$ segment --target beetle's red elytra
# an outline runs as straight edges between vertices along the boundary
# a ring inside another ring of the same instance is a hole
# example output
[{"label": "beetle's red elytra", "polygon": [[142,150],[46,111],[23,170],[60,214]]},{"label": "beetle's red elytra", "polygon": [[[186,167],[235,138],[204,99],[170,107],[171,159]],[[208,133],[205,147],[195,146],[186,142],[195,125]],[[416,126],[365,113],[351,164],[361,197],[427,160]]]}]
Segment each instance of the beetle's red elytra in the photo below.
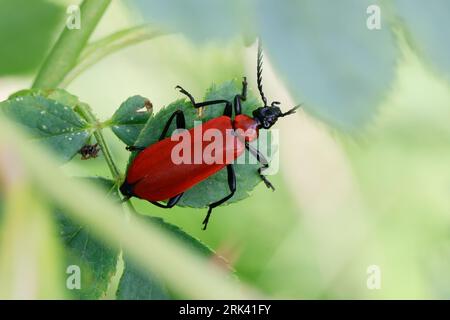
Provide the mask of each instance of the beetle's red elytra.
[{"label": "beetle's red elytra", "polygon": [[[189,161],[185,161],[179,164],[173,163],[174,156],[174,152],[177,153],[176,147],[180,145],[177,138],[166,138],[148,147],[138,154],[134,160],[127,174],[127,183],[134,185],[133,191],[135,196],[151,201],[162,201],[173,197],[189,189],[226,166],[231,163],[245,151],[245,143],[239,139],[236,135],[231,135],[233,127],[233,120],[225,116],[221,116],[189,130],[186,133],[191,137],[189,149],[192,150]],[[208,164],[208,159],[204,155],[208,153],[202,153],[197,157],[195,150],[205,150],[208,146],[215,143],[201,139],[193,139],[199,134],[194,134],[194,130],[200,127],[203,133],[211,128],[219,131],[223,136],[224,141],[229,141],[223,144],[222,153],[214,156],[222,158],[214,163]],[[244,117],[251,118],[240,114],[238,117]]]}]

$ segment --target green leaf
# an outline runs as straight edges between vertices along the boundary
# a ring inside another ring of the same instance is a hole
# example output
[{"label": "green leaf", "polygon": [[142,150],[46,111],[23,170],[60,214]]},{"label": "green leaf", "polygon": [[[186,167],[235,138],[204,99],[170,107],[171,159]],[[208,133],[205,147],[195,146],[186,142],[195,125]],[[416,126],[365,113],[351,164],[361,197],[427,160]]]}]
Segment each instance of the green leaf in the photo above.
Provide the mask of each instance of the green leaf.
[{"label": "green leaf", "polygon": [[215,253],[209,247],[204,244],[198,239],[190,235],[182,230],[177,226],[166,222],[161,218],[157,217],[151,217],[145,216],[144,220],[145,219],[151,220],[152,222],[157,224],[166,231],[170,232],[171,234],[179,240],[184,242],[187,246],[205,256],[210,256]]},{"label": "green leaf", "polygon": [[[64,215],[63,211],[59,209],[56,212],[56,217],[60,231],[60,235],[63,241],[66,250],[66,268],[71,265],[75,265],[79,267],[81,272],[81,290],[73,289],[71,290],[67,289],[69,294],[78,299],[98,299],[104,294],[108,287],[111,277],[115,274],[119,250],[111,247],[100,241],[92,234],[89,228],[75,223]],[[118,195],[114,185],[113,181],[102,178],[88,178],[87,180],[91,181],[104,189],[113,198],[118,199]]]},{"label": "green leaf", "polygon": [[[199,117],[198,110],[194,109],[191,103],[183,99],[175,101],[150,118],[136,141],[135,145],[140,146],[147,146],[157,142],[162,131],[170,116],[177,110],[181,110],[185,113],[186,127],[191,129],[194,125],[194,121],[200,121],[205,122],[223,114],[224,105],[214,105],[206,107],[201,118]],[[200,208],[208,206],[210,203],[222,198],[229,194],[226,170],[221,170],[216,174],[201,182],[185,192],[178,205]],[[237,180],[237,189],[235,195],[225,203],[228,203],[239,201],[249,196],[251,191],[261,180],[257,172],[259,164],[237,164],[234,166]],[[209,89],[203,99],[198,99],[198,101],[205,100],[224,99],[232,101],[235,95],[241,92],[241,81],[234,80],[222,84],[218,86],[214,85]],[[247,100],[242,105],[242,112],[251,116],[251,112],[259,106],[259,100],[255,98],[249,89]],[[177,128],[174,120],[168,132],[168,137]],[[241,157],[249,158],[250,156],[247,151]],[[135,156],[135,152],[130,156],[130,161]]]},{"label": "green leaf", "polygon": [[144,272],[131,261],[127,258],[125,258],[125,268],[121,278],[116,296],[117,300],[169,300],[170,296],[168,290],[158,277],[152,273]]},{"label": "green leaf", "polygon": [[92,133],[87,123],[74,109],[74,105],[76,97],[69,94],[65,94],[63,90],[53,90],[46,93],[39,91],[20,91],[6,101],[0,103],[0,111],[27,128],[33,139],[44,143],[52,148],[60,157],[62,161],[68,161],[86,144]]},{"label": "green leaf", "polygon": [[141,96],[136,95],[129,98],[124,102],[121,105],[110,120],[110,124],[112,125],[112,130],[120,140],[122,140],[125,144],[130,146],[134,144],[140,132],[141,132],[152,113],[152,105],[149,100]]},{"label": "green leaf", "polygon": [[446,0],[434,0],[430,2],[413,1],[397,0],[394,4],[397,10],[397,14],[401,19],[408,34],[408,38],[411,42],[412,47],[429,63],[433,66],[435,70],[442,74],[446,79],[450,81],[450,43],[449,39],[450,21],[450,3]]},{"label": "green leaf", "polygon": [[62,104],[69,106],[74,109],[81,103],[77,96],[71,94],[63,89],[55,88],[57,89],[24,89],[16,92],[10,95],[8,99],[12,99],[25,96],[42,96],[49,99],[54,100]]},{"label": "green leaf", "polygon": [[267,55],[284,80],[285,84],[298,102],[302,102],[306,110],[337,127],[345,129],[355,129],[364,125],[372,118],[378,105],[393,81],[397,54],[395,42],[385,15],[383,17],[381,30],[369,30],[366,25],[366,20],[369,16],[365,11],[374,2],[370,0],[355,1],[351,0],[334,1],[320,0],[292,1],[284,2],[263,0],[258,7],[258,22],[264,48]]},{"label": "green leaf", "polygon": [[0,42],[2,45],[0,52],[0,75],[10,75],[15,74],[30,73],[35,70],[41,64],[44,57],[50,46],[52,38],[57,30],[63,27],[64,19],[64,7],[58,5],[54,2],[39,0],[30,1],[28,0],[2,0],[0,3]]},{"label": "green leaf", "polygon": [[[124,300],[164,300],[171,299],[170,293],[165,284],[160,280],[158,276],[152,273],[145,272],[129,259],[128,258],[125,252],[125,269],[120,281],[117,293],[117,299]],[[197,239],[184,232],[176,226],[168,223],[161,218],[147,217],[141,216],[140,218],[144,221],[151,221],[158,224],[162,228],[169,232],[175,237],[184,242],[194,250],[205,256],[211,256],[215,253]]]},{"label": "green leaf", "polygon": [[[249,31],[251,24],[249,13],[252,8],[252,1],[241,1],[237,0],[219,1],[198,0],[192,1],[177,0],[167,1],[156,1],[134,0],[138,10],[147,20],[154,24],[158,24],[171,31],[178,31],[182,30],[188,36],[199,42],[205,42],[213,38],[218,38],[226,41],[233,37],[242,30]],[[201,15],[201,19],[192,19],[202,13],[206,13]]]}]

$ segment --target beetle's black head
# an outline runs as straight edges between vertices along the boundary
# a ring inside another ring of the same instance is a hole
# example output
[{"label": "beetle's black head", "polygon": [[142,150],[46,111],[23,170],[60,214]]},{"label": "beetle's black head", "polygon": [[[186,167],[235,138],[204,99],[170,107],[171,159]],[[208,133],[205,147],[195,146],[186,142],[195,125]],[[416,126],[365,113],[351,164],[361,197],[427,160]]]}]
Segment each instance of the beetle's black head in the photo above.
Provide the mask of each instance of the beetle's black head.
[{"label": "beetle's black head", "polygon": [[278,118],[286,116],[295,113],[295,110],[301,106],[297,105],[284,114],[278,106],[280,102],[273,102],[270,106],[266,106],[258,108],[252,112],[253,117],[258,123],[258,128],[268,129],[274,125],[278,119]]},{"label": "beetle's black head", "polygon": [[268,129],[275,124],[278,119],[281,115],[282,114],[280,108],[276,107],[274,107],[265,106],[257,109],[252,112],[254,119],[258,122],[258,126],[259,128]]},{"label": "beetle's black head", "polygon": [[258,87],[264,106],[257,109],[253,112],[253,117],[258,123],[258,128],[268,129],[275,124],[278,118],[286,116],[295,113],[295,110],[300,107],[300,105],[296,106],[285,113],[283,113],[279,107],[280,102],[276,101],[272,102],[270,106],[268,106],[267,98],[265,97],[262,86],[262,60],[263,58],[261,42],[259,41],[258,45],[257,66],[257,83]]}]

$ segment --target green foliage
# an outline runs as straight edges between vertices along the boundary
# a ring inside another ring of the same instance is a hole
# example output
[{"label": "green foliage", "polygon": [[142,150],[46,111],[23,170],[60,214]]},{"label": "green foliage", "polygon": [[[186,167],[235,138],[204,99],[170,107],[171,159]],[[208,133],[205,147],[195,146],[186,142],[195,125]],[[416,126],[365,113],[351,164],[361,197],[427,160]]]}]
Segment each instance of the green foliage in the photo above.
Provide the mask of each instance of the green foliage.
[{"label": "green foliage", "polygon": [[[391,5],[401,22],[382,9],[382,29],[371,31],[366,28],[366,9],[373,1],[342,0],[336,3],[324,0],[288,1],[281,3],[267,0],[255,1],[138,1],[150,20],[172,30],[181,30],[198,41],[227,40],[241,33],[249,45],[257,33],[262,39],[264,50],[295,99],[314,115],[338,127],[352,129],[367,123],[391,85],[398,55],[391,27],[401,25],[413,49],[448,80],[450,73],[448,35],[449,10],[446,0],[437,0],[427,5],[401,0]],[[0,196],[0,225],[11,218],[0,235],[6,235],[1,252],[2,279],[19,279],[22,275],[16,266],[25,256],[39,268],[30,268],[41,284],[51,277],[43,297],[51,297],[63,283],[56,275],[62,269],[58,262],[59,247],[53,243],[51,218],[55,216],[64,248],[64,267],[77,264],[82,269],[82,289],[67,292],[73,298],[98,299],[104,295],[116,270],[119,253],[119,241],[123,243],[124,268],[116,295],[118,299],[169,299],[177,296],[176,289],[190,297],[236,297],[236,288],[222,279],[227,279],[180,249],[183,244],[208,258],[215,253],[197,239],[159,218],[140,217],[141,224],[126,223],[119,209],[84,185],[60,178],[54,163],[38,148],[24,144],[19,132],[0,119],[1,125],[8,128],[0,138],[2,143],[13,141],[22,158],[12,164],[27,172],[27,187],[38,185],[42,187],[16,190],[14,197],[6,193],[8,204],[15,204],[4,218]],[[336,221],[350,222],[359,227],[358,222],[345,217],[346,212],[357,211],[362,216],[365,210],[379,222],[386,215],[394,231],[385,240],[391,251],[373,241],[376,251],[386,254],[384,264],[397,260],[399,265],[410,265],[412,271],[405,277],[403,269],[389,268],[392,275],[403,277],[408,291],[421,289],[415,257],[400,252],[412,242],[418,248],[439,242],[445,252],[448,248],[448,230],[442,220],[448,212],[448,174],[446,158],[448,100],[436,100],[437,86],[433,82],[428,91],[433,93],[433,107],[442,106],[437,115],[421,107],[429,101],[428,97],[412,111],[410,100],[404,103],[406,107],[384,127],[378,124],[370,148],[348,147],[355,174],[363,188],[371,188],[370,197],[357,198],[350,210],[330,208],[340,214]],[[117,203],[117,183],[124,178],[115,165],[102,131],[107,125],[127,145],[147,146],[156,142],[170,115],[176,110],[184,110],[188,128],[222,115],[224,105],[208,106],[201,115],[184,99],[173,102],[154,115],[146,109],[149,100],[136,95],[125,101],[108,121],[100,122],[89,107],[75,96],[56,87],[65,85],[95,62],[118,49],[163,34],[145,27],[132,27],[87,45],[88,40],[110,1],[96,0],[82,2],[83,28],[77,32],[65,29],[35,79],[34,87],[47,89],[22,90],[0,104],[1,112],[28,129],[33,139],[50,146],[63,160],[69,161],[94,134],[115,181],[89,178],[104,187]],[[274,222],[271,213],[262,216],[264,201],[246,202],[242,210],[254,212],[255,217],[245,215],[262,237],[271,232],[281,235],[278,248],[273,236],[267,237],[264,248],[247,228],[233,225],[233,240],[246,244],[247,255],[253,278],[257,273],[261,287],[294,296],[342,297],[332,283],[350,279],[354,270],[345,263],[345,259],[366,263],[374,257],[358,257],[359,249],[339,250],[343,254],[338,263],[346,267],[322,268],[331,265],[329,246],[322,240],[335,241],[336,248],[347,241],[353,245],[355,237],[344,237],[332,221],[321,221],[323,202],[333,201],[335,194],[319,188],[324,176],[314,174],[326,167],[319,161],[318,168],[305,161],[312,178],[307,187],[321,189],[316,194],[304,192],[302,201],[306,201],[305,225]],[[0,75],[29,73],[40,63],[63,12],[53,1],[0,0]],[[223,170],[186,192],[179,205],[201,208],[229,193],[226,174]],[[260,181],[256,164],[236,165],[237,191],[229,203],[244,199]],[[202,100],[231,99],[241,91],[240,81],[235,80],[209,88]],[[447,256],[435,251],[437,264],[426,256],[432,274],[444,274]],[[249,114],[260,104],[251,93],[243,106],[244,113]],[[388,189],[399,199],[420,199],[420,203],[408,201],[387,203],[385,199]],[[417,237],[414,225],[432,229],[433,237]],[[210,235],[207,242],[222,246],[229,235]],[[401,247],[390,245],[402,227],[405,245]],[[154,225],[180,241],[171,244]],[[361,223],[363,234],[383,235]],[[350,191],[353,177],[336,185]],[[432,277],[438,290],[445,290],[441,277]],[[331,151],[339,168],[340,153]],[[269,265],[261,267],[261,255],[265,255]],[[299,257],[292,250],[292,243],[298,244]],[[403,214],[407,219],[397,222],[392,220],[392,211],[398,221]],[[257,250],[247,243],[246,238],[258,244]],[[208,280],[195,286],[202,275]],[[191,19],[203,11],[202,19]],[[51,215],[56,202],[60,208]],[[127,203],[134,218],[132,203]],[[167,135],[176,128],[174,122]],[[384,170],[380,163],[390,164]],[[405,163],[405,150],[410,161]],[[321,215],[314,215],[317,206]],[[282,197],[283,209],[288,208]],[[297,207],[291,210],[297,216]]]},{"label": "green foliage", "polygon": [[164,284],[162,283],[160,278],[153,273],[144,271],[133,263],[129,258],[125,257],[125,267],[119,285],[118,290],[115,297],[120,300],[169,300],[170,296],[168,291]]},{"label": "green foliage", "polygon": [[[117,182],[123,178],[115,165],[102,133],[104,127],[111,126],[114,133],[125,143],[133,144],[144,125],[148,125],[151,109],[140,112],[143,107],[149,107],[149,101],[139,96],[131,97],[120,107],[109,121],[102,123],[97,119],[88,105],[79,101],[77,97],[63,90],[56,88],[74,67],[86,43],[110,1],[100,0],[95,2],[83,1],[80,8],[83,13],[83,30],[78,32],[69,32],[65,29],[47,58],[37,77],[31,90],[23,90],[11,95],[9,99],[0,103],[2,113],[22,126],[26,127],[32,139],[48,145],[65,161],[70,160],[89,139],[94,134],[114,177],[114,181],[98,178],[88,179],[107,188],[107,195],[113,194],[117,199]],[[81,267],[81,289],[68,291],[70,296],[82,299],[97,299],[103,296],[115,271],[119,252],[118,248],[108,245],[93,233],[99,233],[99,223],[81,224],[72,219],[72,213],[81,211],[79,206],[95,205],[87,200],[83,204],[74,200],[69,206],[67,196],[64,201],[55,201],[54,217],[60,230],[60,235],[64,248],[65,267],[75,265]],[[134,250],[127,243],[124,250],[126,265],[117,296],[121,298],[160,298],[167,297],[165,286],[157,277],[149,278],[146,272],[129,261],[128,256],[140,257],[147,269],[150,264],[159,265],[150,259],[143,258],[142,251]],[[129,32],[119,33],[111,39],[116,42],[98,41],[93,48],[102,56],[115,50],[114,42],[121,46],[159,35],[159,32],[149,32],[140,28]],[[190,236],[175,226],[155,218],[142,218],[155,224],[203,255],[213,255],[212,251],[196,239]],[[229,84],[207,93],[210,95],[219,94],[230,100],[237,91],[232,93],[233,85]],[[60,189],[50,185],[52,191],[45,189],[57,198],[61,196]],[[120,231],[116,228],[121,222],[111,217],[113,230]],[[135,228],[142,239],[148,239],[143,229]],[[225,297],[235,291],[224,286]],[[185,292],[192,291],[186,283],[180,286]],[[222,111],[207,112],[211,118]],[[190,273],[195,273],[197,268],[191,266]],[[251,112],[250,106],[244,106],[244,110]],[[172,281],[170,286],[177,289],[177,285]],[[89,222],[96,217],[86,216]],[[208,277],[215,278],[216,274],[212,272]],[[119,212],[112,205],[109,210]],[[190,260],[190,255],[186,255],[184,260]],[[35,171],[36,180],[40,173]],[[177,245],[171,248],[177,251]],[[48,164],[45,160],[40,164]],[[128,242],[122,238],[123,243]],[[71,196],[76,196],[74,191]]]},{"label": "green foliage", "polygon": [[445,0],[435,0],[430,3],[417,1],[399,0],[395,2],[396,9],[396,13],[404,24],[409,39],[413,48],[430,64],[450,82],[450,43],[449,39],[450,21],[450,11],[449,2]]},{"label": "green foliage", "polygon": [[215,253],[212,250],[198,239],[188,234],[178,227],[172,224],[165,222],[163,219],[154,217],[145,217],[144,220],[146,219],[151,222],[157,225],[162,229],[166,231],[172,235],[176,238],[182,241],[189,247],[200,254],[206,256],[211,256]]},{"label": "green foliage", "polygon": [[[18,168],[22,169],[38,188],[33,188],[43,197],[33,197],[35,202],[23,201],[25,195],[28,200],[30,192],[20,192],[24,189],[17,189],[13,200],[8,193],[8,201],[12,199],[19,210],[8,210],[8,217],[18,217],[24,222],[29,221],[23,218],[25,213],[34,219],[36,215],[35,209],[39,209],[39,204],[51,201],[65,208],[65,213],[81,224],[88,225],[90,230],[103,241],[116,246],[122,246],[128,254],[147,270],[153,271],[166,281],[175,292],[192,298],[203,299],[251,299],[250,291],[224,277],[225,273],[206,260],[194,255],[179,241],[173,239],[153,224],[144,225],[132,217],[127,221],[118,205],[105,197],[103,193],[89,183],[78,181],[69,178],[57,168],[57,164],[41,145],[27,143],[26,135],[11,122],[0,116],[0,126],[4,129],[4,134],[0,135],[0,146],[14,146],[14,152],[20,160],[17,164]],[[13,250],[12,245],[27,243],[37,238],[54,239],[55,237],[39,224],[27,223],[33,233],[21,233],[25,236],[17,237],[13,234],[15,241],[7,241],[8,250],[0,250],[0,261],[9,267],[9,272],[0,272],[3,277],[12,280],[7,282],[22,283],[23,275],[16,265],[21,265],[34,276],[25,278],[34,281],[28,283],[32,289],[38,280],[48,288],[47,283],[64,285],[64,281],[58,281],[57,272],[51,272],[55,267],[55,256],[60,257],[54,247],[46,246],[39,246],[36,251],[24,251],[33,258],[39,257],[47,268],[36,273],[36,269],[27,269],[28,265],[17,264],[11,265],[8,255],[17,252],[17,245]],[[59,292],[49,289],[43,297],[59,297]],[[26,290],[27,298],[40,297],[34,291]],[[2,286],[2,291],[7,291],[6,296],[12,296],[16,292]],[[13,227],[4,230],[11,231],[17,228]],[[199,283],[197,279],[205,280]],[[23,258],[18,254],[18,258]]]},{"label": "green foliage", "polygon": [[65,27],[52,50],[47,56],[33,84],[33,88],[57,88],[66,75],[76,64],[79,56],[97,25],[100,19],[112,0],[97,0],[95,1],[83,1],[80,6],[80,12],[82,13],[83,25],[81,29],[73,31]]},{"label": "green foliage", "polygon": [[[81,271],[81,290],[76,289],[68,290],[68,294],[74,298],[83,299],[97,299],[103,296],[108,287],[112,276],[115,274],[119,250],[99,241],[91,231],[89,227],[75,223],[60,210],[56,210],[56,218],[65,250],[65,267],[72,265],[79,266]],[[118,195],[114,185],[113,181],[101,178],[84,179],[102,187],[114,199],[118,200]]]},{"label": "green foliage", "polygon": [[396,45],[385,15],[383,15],[381,30],[370,30],[366,27],[367,9],[374,2],[369,0],[354,1],[352,0],[336,1],[318,0],[281,2],[262,0],[258,9],[259,17],[257,22],[265,50],[276,68],[283,76],[287,87],[297,101],[303,102],[306,110],[333,125],[345,129],[357,129],[370,121],[375,113],[376,109],[393,81],[397,52]]},{"label": "green foliage", "polygon": [[[204,108],[203,116],[199,116],[198,110],[194,109],[190,101],[184,100],[177,100],[164,108],[150,118],[135,143],[136,146],[147,146],[157,142],[162,131],[166,123],[172,114],[177,110],[182,110],[185,116],[187,129],[193,128],[195,121],[205,122],[219,116],[223,115],[224,105],[220,104],[208,106]],[[211,203],[220,199],[229,194],[229,188],[227,182],[226,170],[222,170],[185,192],[178,205],[200,208],[205,207]],[[261,180],[257,172],[260,165],[256,163],[248,163],[244,164],[236,164],[235,169],[237,184],[237,189],[235,195],[225,203],[228,203],[239,201],[249,196],[251,191]],[[218,85],[214,85],[208,89],[204,98],[197,101],[205,101],[219,99],[233,100],[235,95],[240,93],[242,89],[240,81],[234,80]],[[249,90],[247,99],[242,105],[242,112],[251,116],[251,112],[258,107],[260,103]],[[168,132],[168,137],[176,128],[176,124],[174,120]],[[247,151],[240,157],[246,157],[248,160],[250,156]],[[135,154],[131,154],[130,161],[134,158]]]},{"label": "green foliage", "polygon": [[116,269],[118,250],[110,248],[105,244],[97,239],[88,228],[79,226],[65,216],[58,212],[57,219],[61,230],[61,234],[66,250],[66,266],[75,265],[80,267],[81,271],[81,289],[68,290],[72,294],[74,298],[85,299],[98,299],[104,294]]},{"label": "green foliage", "polygon": [[[174,31],[182,30],[187,35],[197,41],[206,41],[212,38],[219,39],[223,41],[227,41],[238,33],[244,30],[251,34],[252,23],[248,15],[253,12],[253,5],[252,1],[241,1],[237,0],[219,1],[198,0],[194,1],[175,0],[169,1],[157,1],[135,0],[133,1],[137,6],[138,10],[147,18],[147,20]],[[201,18],[197,19],[192,18],[201,15]]]},{"label": "green foliage", "polygon": [[[171,299],[170,293],[166,286],[157,275],[149,272],[146,272],[140,268],[125,255],[125,269],[120,281],[117,293],[117,298],[123,300],[164,300]],[[197,239],[191,236],[176,226],[165,222],[163,219],[150,217],[141,217],[143,222],[149,221],[156,224],[177,238],[196,251],[205,256],[210,256],[214,254],[212,250],[206,246]]]},{"label": "green foliage", "polygon": [[63,89],[55,88],[57,89],[27,89],[21,90],[10,95],[9,100],[25,96],[41,96],[68,106],[75,110],[77,106],[81,103],[78,98],[74,95],[70,94],[70,93]]},{"label": "green foliage", "polygon": [[[74,96],[70,95],[66,95],[61,91],[51,91],[47,97],[38,92],[22,92],[15,95],[8,100],[0,103],[0,111],[15,121],[28,129],[32,138],[50,146],[63,161],[68,161],[79,151],[82,146],[86,144],[91,134],[91,130],[87,122],[74,110],[73,105],[69,105],[74,101]],[[31,95],[22,95],[27,93],[31,93]]]},{"label": "green foliage", "polygon": [[110,121],[110,125],[112,126],[112,130],[117,136],[121,140],[127,145],[134,145],[137,138],[152,113],[152,106],[149,100],[141,96],[136,95],[129,98],[121,104],[118,110],[114,114]]},{"label": "green foliage", "polygon": [[8,75],[22,73],[29,73],[35,70],[41,63],[48,49],[57,28],[59,28],[63,25],[64,9],[53,2],[42,0],[2,0],[0,3],[0,41],[1,45],[0,56],[0,75]]}]

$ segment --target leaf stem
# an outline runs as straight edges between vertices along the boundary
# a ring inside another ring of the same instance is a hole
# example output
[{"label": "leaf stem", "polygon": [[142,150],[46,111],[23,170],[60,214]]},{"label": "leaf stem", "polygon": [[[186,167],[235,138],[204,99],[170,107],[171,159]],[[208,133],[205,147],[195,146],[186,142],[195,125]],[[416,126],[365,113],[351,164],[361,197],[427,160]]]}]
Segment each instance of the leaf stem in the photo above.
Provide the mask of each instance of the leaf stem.
[{"label": "leaf stem", "polygon": [[81,28],[71,30],[65,27],[56,43],[47,57],[34,81],[32,88],[57,88],[66,75],[76,64],[79,56],[98,23],[111,1],[111,0],[85,0],[80,4],[81,22]]},{"label": "leaf stem", "polygon": [[97,129],[94,131],[94,135],[104,155],[106,161],[115,181],[118,183],[123,179],[121,174],[114,162],[112,156],[108,147],[101,131],[101,129]]},{"label": "leaf stem", "polygon": [[102,131],[102,127],[96,117],[93,113],[89,106],[85,104],[78,104],[77,109],[94,129],[94,136],[102,151],[109,168],[114,179],[117,184],[120,183],[123,178],[114,161],[108,146],[104,138]]}]

